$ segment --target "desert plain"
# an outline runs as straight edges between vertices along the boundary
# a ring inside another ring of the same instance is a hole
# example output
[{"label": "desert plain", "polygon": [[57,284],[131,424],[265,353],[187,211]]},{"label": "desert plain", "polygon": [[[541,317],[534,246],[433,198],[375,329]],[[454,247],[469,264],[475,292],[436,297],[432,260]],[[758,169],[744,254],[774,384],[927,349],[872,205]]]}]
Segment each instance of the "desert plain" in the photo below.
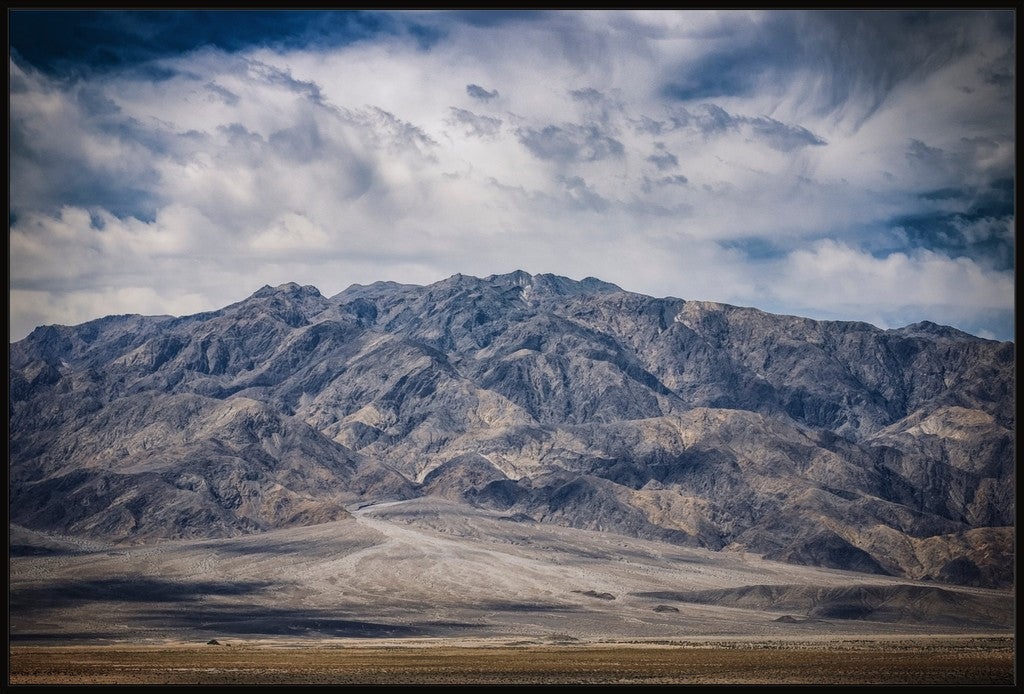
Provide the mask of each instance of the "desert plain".
[{"label": "desert plain", "polygon": [[106,545],[12,528],[10,683],[743,683],[1010,684],[1014,683],[1014,592],[948,585],[768,561],[749,553],[712,551],[540,523],[430,497],[352,508],[351,519],[228,539],[171,541],[141,545]]}]

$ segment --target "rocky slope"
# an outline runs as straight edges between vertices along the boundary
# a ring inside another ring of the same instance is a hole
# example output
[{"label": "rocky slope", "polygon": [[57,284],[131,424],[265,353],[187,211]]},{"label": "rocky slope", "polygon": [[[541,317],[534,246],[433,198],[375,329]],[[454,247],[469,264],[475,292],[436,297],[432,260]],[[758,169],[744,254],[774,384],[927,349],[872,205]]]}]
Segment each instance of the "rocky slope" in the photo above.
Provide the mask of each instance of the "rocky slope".
[{"label": "rocky slope", "polygon": [[9,348],[11,521],[34,530],[126,541],[166,537],[220,537],[342,518],[351,503],[432,494],[546,522],[725,550],[748,551],[784,561],[977,585],[1011,585],[1014,506],[1014,344],[988,341],[928,322],[887,331],[862,323],[816,321],[714,303],[642,296],[592,278],[581,281],[516,272],[482,279],[459,275],[426,287],[385,283],[352,287],[333,297],[293,284],[265,288],[225,309],[186,317],[113,316],[77,326],[45,326]]}]

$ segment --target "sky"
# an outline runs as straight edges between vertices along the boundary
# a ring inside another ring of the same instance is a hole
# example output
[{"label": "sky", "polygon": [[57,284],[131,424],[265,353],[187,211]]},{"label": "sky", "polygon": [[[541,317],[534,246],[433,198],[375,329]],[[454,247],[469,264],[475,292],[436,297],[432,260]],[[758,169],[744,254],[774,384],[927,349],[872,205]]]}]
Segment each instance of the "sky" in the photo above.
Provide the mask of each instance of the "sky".
[{"label": "sky", "polygon": [[1014,338],[1015,41],[1013,11],[289,11],[19,11],[10,12],[9,137],[10,341],[43,324],[75,324],[114,313],[187,315],[237,302],[266,284],[312,284],[328,297],[353,284],[387,280],[425,285],[459,273],[480,276],[521,270],[601,279],[650,296],[714,301],[821,319],[860,320],[888,329],[927,319],[991,339]]}]

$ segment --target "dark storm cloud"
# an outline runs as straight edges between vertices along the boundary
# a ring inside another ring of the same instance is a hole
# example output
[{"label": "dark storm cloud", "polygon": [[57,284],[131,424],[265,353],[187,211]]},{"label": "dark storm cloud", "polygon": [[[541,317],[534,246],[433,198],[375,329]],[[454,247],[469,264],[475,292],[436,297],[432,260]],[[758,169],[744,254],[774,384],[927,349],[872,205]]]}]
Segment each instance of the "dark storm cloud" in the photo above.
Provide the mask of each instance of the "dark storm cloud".
[{"label": "dark storm cloud", "polygon": [[920,195],[921,200],[931,208],[910,214],[900,215],[890,220],[889,224],[904,240],[909,248],[925,248],[939,250],[953,257],[971,257],[996,270],[1002,271],[1014,268],[1015,239],[1014,234],[1014,182],[1012,178],[999,179],[982,189],[965,188],[946,188],[927,191]]},{"label": "dark storm cloud", "polygon": [[596,125],[565,124],[561,126],[550,125],[541,129],[523,128],[518,131],[519,141],[536,157],[543,160],[566,162],[590,162],[616,157],[621,157],[624,153],[624,147],[621,142],[604,133]]},{"label": "dark storm cloud", "polygon": [[468,24],[472,26],[489,28],[502,26],[515,23],[541,21],[549,17],[551,13],[541,10],[458,10],[446,13],[445,18],[446,22],[451,20]]},{"label": "dark storm cloud", "polygon": [[443,31],[414,21],[406,14],[367,11],[199,10],[126,10],[80,11],[15,10],[10,13],[10,45],[12,52],[33,65],[49,73],[78,73],[124,67],[209,46],[232,52],[255,46],[294,48],[311,46],[336,47],[384,36],[410,36],[423,47],[430,47],[443,37]]},{"label": "dark storm cloud", "polygon": [[962,188],[943,188],[925,192],[920,195],[921,199],[932,201],[957,200],[962,200],[970,197],[970,193]]},{"label": "dark storm cloud", "polygon": [[[54,215],[62,207],[102,208],[119,218],[133,217],[148,222],[155,220],[158,209],[166,202],[156,191],[160,178],[157,172],[147,167],[140,170],[114,170],[104,167],[91,166],[89,159],[83,156],[65,154],[58,158],[41,156],[30,162],[16,159],[12,152],[11,166],[12,176],[10,187],[12,199],[23,201],[31,197],[34,208]],[[30,185],[30,179],[35,179],[47,176],[47,186],[42,189]],[[61,169],[55,171],[51,165],[55,161],[61,162]],[[66,167],[79,165],[76,171]]]},{"label": "dark storm cloud", "polygon": [[135,80],[156,83],[164,82],[178,77],[195,80],[202,80],[201,76],[193,72],[173,68],[158,62],[149,62],[126,67],[119,73],[121,77],[129,78]]},{"label": "dark storm cloud", "polygon": [[475,114],[467,110],[451,107],[452,117],[447,120],[450,125],[462,125],[466,135],[478,137],[494,137],[499,134],[503,121],[498,118]]},{"label": "dark storm cloud", "polygon": [[770,12],[762,23],[741,15],[724,27],[716,27],[714,35],[704,38],[712,48],[695,59],[679,65],[672,76],[660,89],[666,98],[684,101],[696,101],[726,96],[747,96],[757,91],[765,77],[786,71],[798,60],[799,48],[802,42],[798,34],[799,14],[787,12]]},{"label": "dark storm cloud", "polygon": [[484,101],[489,101],[499,96],[498,90],[489,91],[478,85],[474,84],[470,84],[466,86],[466,93],[472,98]]},{"label": "dark storm cloud", "polygon": [[[13,106],[9,130],[9,159],[11,209],[22,212],[33,209],[54,213],[66,205],[88,208],[102,207],[118,217],[134,216],[141,219],[153,219],[163,199],[159,192],[159,174],[152,164],[176,148],[188,145],[191,140],[174,133],[162,132],[122,113],[120,108],[100,91],[83,87],[65,102],[66,111],[54,120],[45,122],[33,117],[21,117],[20,103]],[[90,143],[75,136],[76,128],[83,124],[106,139],[108,150],[115,144],[125,152],[132,152],[134,156],[110,156],[97,159]],[[12,94],[31,92],[30,77],[16,69],[11,75]]]}]

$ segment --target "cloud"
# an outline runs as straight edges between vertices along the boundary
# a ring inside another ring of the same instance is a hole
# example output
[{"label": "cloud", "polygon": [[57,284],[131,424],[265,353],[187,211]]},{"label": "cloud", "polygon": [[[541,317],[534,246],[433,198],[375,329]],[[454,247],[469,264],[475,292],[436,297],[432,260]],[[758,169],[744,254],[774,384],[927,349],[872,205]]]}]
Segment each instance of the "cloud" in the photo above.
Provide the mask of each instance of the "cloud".
[{"label": "cloud", "polygon": [[468,84],[466,87],[466,91],[469,96],[475,99],[485,101],[489,101],[498,97],[498,91],[496,90],[489,91],[475,84]]},{"label": "cloud", "polygon": [[1014,261],[1015,241],[1015,219],[1013,215],[987,216],[980,214],[952,214],[941,212],[928,212],[895,218],[893,229],[899,230],[910,247],[940,250],[951,257],[967,257],[985,266],[1001,271],[1012,269]]},{"label": "cloud", "polygon": [[987,84],[994,85],[1003,88],[1011,88],[1013,83],[1014,75],[1014,69],[1013,62],[1014,58],[1013,51],[1007,50],[986,64],[979,68],[979,73]]},{"label": "cloud", "polygon": [[604,101],[605,97],[601,92],[593,88],[589,88],[570,90],[570,96],[576,101],[582,102],[591,105],[599,105]]},{"label": "cloud", "polygon": [[659,135],[681,129],[687,129],[709,137],[733,132],[742,133],[751,138],[763,142],[773,149],[784,152],[789,152],[800,147],[826,145],[826,141],[802,126],[786,124],[766,116],[753,117],[733,114],[714,103],[697,104],[693,111],[679,106],[672,107],[668,121],[659,121],[646,116],[634,123],[634,129],[642,132]]},{"label": "cloud", "polygon": [[567,199],[581,209],[602,212],[606,211],[610,203],[589,187],[583,178],[576,176],[570,178],[561,177],[558,179],[562,186]]},{"label": "cloud", "polygon": [[271,85],[280,86],[319,105],[325,105],[325,100],[319,85],[312,81],[299,80],[292,77],[290,70],[276,67],[254,60],[248,63],[248,72],[257,79]]},{"label": "cloud", "polygon": [[337,47],[383,37],[409,36],[427,48],[442,37],[437,30],[416,21],[411,14],[368,11],[329,11],[307,10],[300,12],[249,10],[216,10],[74,11],[18,10],[11,13],[11,48],[17,55],[44,71],[82,74],[143,66],[144,70],[156,67],[145,63],[207,47],[228,51],[240,51],[256,45],[286,49],[290,47]]},{"label": "cloud", "polygon": [[76,325],[84,321],[82,316],[97,318],[108,315],[127,314],[156,315],[188,315],[222,307],[210,303],[209,297],[201,293],[165,294],[150,286],[138,286],[119,288],[87,288],[77,287],[73,290],[33,290],[11,289],[10,302],[19,307],[19,314],[11,318],[9,329],[12,335],[21,334],[26,335],[37,326],[47,324]]},{"label": "cloud", "polygon": [[11,62],[10,191],[13,211],[18,212],[23,202],[30,201],[33,207],[54,211],[65,205],[98,205],[117,214],[151,217],[164,201],[158,188],[159,173],[153,165],[154,157],[164,157],[178,149],[187,149],[192,145],[187,138],[166,130],[161,124],[141,122],[122,111],[115,103],[89,88],[76,85],[66,92],[33,71],[26,71]]},{"label": "cloud", "polygon": [[301,214],[287,213],[272,222],[270,226],[253,236],[249,242],[249,247],[256,252],[278,258],[296,254],[304,255],[310,252],[322,251],[329,248],[331,239],[324,229]]},{"label": "cloud", "polygon": [[390,112],[375,106],[371,106],[349,115],[355,122],[367,127],[368,131],[378,144],[391,153],[412,152],[421,157],[428,158],[432,157],[431,150],[438,146],[438,142],[421,128],[411,122],[402,119]]},{"label": "cloud", "polygon": [[792,66],[797,59],[802,42],[797,34],[796,24],[787,17],[768,13],[743,18],[725,28],[725,34],[704,38],[711,49],[694,58],[678,64],[661,88],[661,94],[668,98],[683,101],[696,101],[731,96],[746,96],[757,90],[763,81]]},{"label": "cloud", "polygon": [[676,175],[664,176],[656,178],[645,178],[642,187],[644,192],[649,193],[657,187],[664,186],[680,186],[688,184],[688,180],[684,175]]},{"label": "cloud", "polygon": [[743,119],[743,122],[749,125],[755,137],[762,140],[771,148],[784,152],[789,152],[800,147],[827,145],[826,141],[803,127],[787,125],[773,119],[764,116],[751,119]]},{"label": "cloud", "polygon": [[603,132],[595,125],[564,124],[560,126],[550,125],[539,129],[529,127],[520,129],[518,135],[520,142],[536,157],[543,160],[566,162],[591,162],[614,157],[623,157],[624,147],[621,142]]},{"label": "cloud", "polygon": [[654,143],[657,150],[654,154],[648,156],[646,160],[652,162],[660,172],[669,169],[676,168],[679,164],[678,159],[673,153],[669,152],[665,149],[664,143]]},{"label": "cloud", "polygon": [[239,102],[239,96],[236,94],[213,82],[208,82],[203,86],[214,95],[223,101],[227,106],[237,106]]},{"label": "cloud", "polygon": [[463,109],[451,107],[452,116],[447,122],[452,125],[461,125],[466,136],[493,138],[499,134],[503,121],[499,118],[479,115]]},{"label": "cloud", "polygon": [[823,240],[806,249],[797,250],[789,255],[786,264],[786,275],[791,278],[784,290],[792,300],[802,295],[824,297],[829,305],[859,304],[891,306],[945,304],[955,295],[958,305],[964,308],[988,308],[1011,309],[1013,305],[1012,276],[1006,273],[989,273],[972,260],[965,258],[953,259],[928,250],[921,250],[911,254],[894,253],[878,258],[833,240]]},{"label": "cloud", "polygon": [[982,313],[1004,333],[1012,325],[1014,280],[1012,272],[992,272],[967,258],[952,258],[927,250],[876,257],[835,241],[824,240],[812,246],[789,254],[778,266],[779,281],[766,289],[778,300],[792,306],[798,306],[807,314],[845,316],[854,311],[864,315],[865,319],[883,327],[897,327],[921,320],[940,320],[974,331],[978,330],[978,312]]},{"label": "cloud", "polygon": [[333,294],[354,281],[430,282],[458,272],[486,275],[511,269],[600,277],[632,290],[834,318],[913,322],[923,318],[1011,336],[1015,165],[1014,93],[1003,77],[1013,65],[1012,12],[548,12],[494,16],[444,12],[279,12],[277,29],[261,14],[231,33],[231,13],[43,13],[25,22],[14,12],[10,77],[10,225],[12,338],[40,322],[97,318],[136,296],[145,312],[211,309],[237,300],[263,285],[295,280]]},{"label": "cloud", "polygon": [[547,11],[543,10],[460,10],[454,11],[447,15],[457,22],[464,22],[472,26],[490,28],[525,22],[540,21],[546,18]]},{"label": "cloud", "polygon": [[[763,93],[778,97],[788,92],[819,115],[839,114],[859,123],[873,114],[908,82],[921,81],[976,51],[987,40],[996,39],[996,45],[1006,43],[1005,25],[1009,14],[971,11],[901,11],[879,12],[848,10],[818,12],[774,11],[738,14],[730,21],[712,25],[708,31],[695,34],[703,50],[678,62],[666,74],[660,91],[666,98],[687,102],[734,97],[749,97]],[[984,74],[1003,74],[1000,67]]]}]

